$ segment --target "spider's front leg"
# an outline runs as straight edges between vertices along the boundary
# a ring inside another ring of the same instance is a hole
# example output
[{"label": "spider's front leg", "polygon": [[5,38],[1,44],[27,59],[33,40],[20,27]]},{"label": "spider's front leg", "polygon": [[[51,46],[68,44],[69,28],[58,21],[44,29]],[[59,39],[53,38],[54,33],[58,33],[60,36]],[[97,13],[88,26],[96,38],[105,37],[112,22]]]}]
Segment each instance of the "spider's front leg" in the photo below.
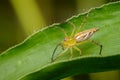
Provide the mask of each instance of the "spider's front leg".
[{"label": "spider's front leg", "polygon": [[73,56],[73,48],[71,46],[70,51],[70,60]]},{"label": "spider's front leg", "polygon": [[78,52],[79,50],[80,57],[82,54],[81,48],[80,50],[77,46],[76,46],[74,46],[74,50],[75,48]]},{"label": "spider's front leg", "polygon": [[53,62],[63,54],[68,51],[68,48],[65,49],[54,58],[53,56],[52,61]]}]

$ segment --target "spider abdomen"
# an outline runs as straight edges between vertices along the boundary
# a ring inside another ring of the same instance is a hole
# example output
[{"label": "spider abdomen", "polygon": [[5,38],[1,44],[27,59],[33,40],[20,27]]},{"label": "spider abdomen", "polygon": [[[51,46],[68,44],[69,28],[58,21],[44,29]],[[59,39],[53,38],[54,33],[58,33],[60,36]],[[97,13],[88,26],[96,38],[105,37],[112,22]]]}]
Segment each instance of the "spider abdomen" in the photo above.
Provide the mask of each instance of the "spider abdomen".
[{"label": "spider abdomen", "polygon": [[95,32],[99,30],[98,28],[92,28],[94,29],[90,29],[77,33],[75,36],[76,42],[78,42],[78,43],[86,40],[90,38]]}]

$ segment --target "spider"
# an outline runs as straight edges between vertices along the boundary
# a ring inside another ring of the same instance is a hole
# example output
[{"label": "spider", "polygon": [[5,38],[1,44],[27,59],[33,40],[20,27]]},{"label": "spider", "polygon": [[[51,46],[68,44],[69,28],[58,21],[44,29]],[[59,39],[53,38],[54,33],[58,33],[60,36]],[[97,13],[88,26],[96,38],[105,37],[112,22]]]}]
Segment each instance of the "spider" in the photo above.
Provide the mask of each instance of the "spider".
[{"label": "spider", "polygon": [[[82,54],[81,49],[80,49],[76,46],[80,45],[80,43],[84,41],[88,41],[95,44],[99,46],[100,48],[99,54],[101,55],[102,49],[102,45],[94,41],[89,39],[93,34],[99,30],[99,28],[94,28],[82,31],[83,32],[79,32],[79,30],[85,23],[87,19],[88,15],[87,13],[86,15],[82,21],[81,25],[80,26],[76,32],[75,29],[76,31],[75,27],[76,27],[73,23],[69,22],[67,22],[71,24],[73,28],[72,32],[70,36],[68,36],[64,29],[60,28],[63,32],[64,32],[65,36],[64,40],[56,46],[53,52],[51,60],[53,62],[60,56],[69,50],[67,49],[70,49],[70,58],[74,57],[73,56],[73,49],[77,50],[77,52],[78,50],[81,57]],[[59,46],[61,46],[63,50],[61,53],[59,53],[54,59],[54,55],[56,51]]]}]

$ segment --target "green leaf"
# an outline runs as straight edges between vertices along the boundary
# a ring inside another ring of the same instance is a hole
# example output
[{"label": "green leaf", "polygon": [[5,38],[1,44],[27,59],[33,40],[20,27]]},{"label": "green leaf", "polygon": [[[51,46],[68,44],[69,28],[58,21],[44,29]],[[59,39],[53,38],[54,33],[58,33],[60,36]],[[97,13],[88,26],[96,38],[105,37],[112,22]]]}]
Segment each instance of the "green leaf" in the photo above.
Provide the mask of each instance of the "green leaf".
[{"label": "green leaf", "polygon": [[[99,8],[92,9],[89,13],[89,16],[83,27],[82,26],[81,31],[84,30],[94,28],[96,27],[100,29],[100,30],[93,35],[90,39],[95,41],[103,45],[103,47],[102,56],[99,55],[99,46],[93,44],[89,42],[85,42],[80,45],[79,47],[82,51],[82,56],[79,56],[79,53],[76,51],[74,51],[74,58],[73,58],[69,60],[70,53],[69,51],[58,58],[55,62],[51,63],[51,59],[53,51],[58,43],[60,43],[64,38],[64,34],[59,27],[63,28],[70,36],[70,34],[73,28],[72,27],[68,22],[69,21],[71,22],[78,28],[86,14],[82,14],[77,16],[75,16],[65,22],[61,24],[58,24],[52,25],[43,30],[39,31],[31,36],[23,42],[20,44],[14,47],[9,49],[0,55],[0,71],[1,75],[0,76],[0,80],[20,80],[18,79],[25,80],[57,80],[65,77],[68,76],[79,74],[107,71],[120,69],[120,63],[119,65],[120,57],[120,50],[119,52],[120,46],[120,26],[119,28],[120,22],[120,2],[115,2],[117,3],[113,3],[105,5]],[[62,51],[61,48],[58,48],[55,56],[60,52]]]}]

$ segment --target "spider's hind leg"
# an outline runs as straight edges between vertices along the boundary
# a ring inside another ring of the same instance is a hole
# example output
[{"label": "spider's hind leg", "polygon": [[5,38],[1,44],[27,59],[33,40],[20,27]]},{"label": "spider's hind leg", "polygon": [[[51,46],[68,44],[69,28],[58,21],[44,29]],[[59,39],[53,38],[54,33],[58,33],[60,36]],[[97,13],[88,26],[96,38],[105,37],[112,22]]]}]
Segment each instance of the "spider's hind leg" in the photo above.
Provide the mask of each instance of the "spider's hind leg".
[{"label": "spider's hind leg", "polygon": [[81,23],[78,29],[77,30],[78,33],[82,27],[83,27],[86,22],[89,15],[89,11],[85,16],[81,22]]},{"label": "spider's hind leg", "polygon": [[99,55],[101,55],[102,51],[102,48],[103,46],[97,42],[96,42],[93,40],[87,40],[90,42],[100,47]]}]

